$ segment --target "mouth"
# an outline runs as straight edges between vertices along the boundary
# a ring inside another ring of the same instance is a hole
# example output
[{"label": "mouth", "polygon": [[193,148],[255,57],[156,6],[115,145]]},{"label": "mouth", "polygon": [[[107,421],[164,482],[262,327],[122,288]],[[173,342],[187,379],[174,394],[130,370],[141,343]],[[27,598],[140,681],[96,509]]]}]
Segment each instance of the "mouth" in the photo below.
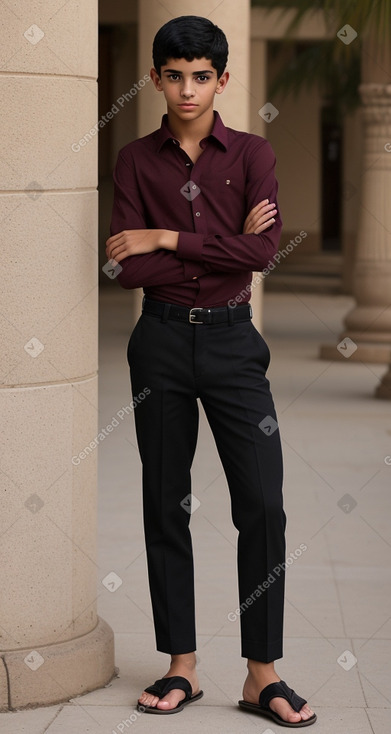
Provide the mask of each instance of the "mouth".
[{"label": "mouth", "polygon": [[193,103],[183,103],[178,105],[181,109],[193,109],[198,106],[199,105],[197,105]]}]

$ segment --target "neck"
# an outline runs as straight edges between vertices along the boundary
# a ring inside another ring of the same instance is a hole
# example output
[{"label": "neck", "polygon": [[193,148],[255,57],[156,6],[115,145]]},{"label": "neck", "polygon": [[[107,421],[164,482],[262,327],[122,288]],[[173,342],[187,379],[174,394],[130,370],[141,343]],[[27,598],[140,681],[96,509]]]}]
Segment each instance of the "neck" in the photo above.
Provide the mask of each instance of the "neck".
[{"label": "neck", "polygon": [[172,134],[182,143],[197,143],[201,140],[209,135],[212,131],[214,123],[214,113],[213,108],[209,108],[198,118],[194,120],[182,120],[170,109],[167,110],[168,120],[168,126]]}]

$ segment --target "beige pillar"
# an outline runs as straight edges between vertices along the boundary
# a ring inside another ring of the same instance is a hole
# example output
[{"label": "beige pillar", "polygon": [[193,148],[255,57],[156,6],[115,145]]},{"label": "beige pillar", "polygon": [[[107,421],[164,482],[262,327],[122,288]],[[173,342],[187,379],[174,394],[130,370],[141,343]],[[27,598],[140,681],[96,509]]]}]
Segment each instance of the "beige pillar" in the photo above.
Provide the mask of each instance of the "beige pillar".
[{"label": "beige pillar", "polygon": [[391,208],[388,203],[391,187],[391,85],[363,84],[360,89],[364,110],[364,123],[366,131],[364,146],[364,169],[362,201],[353,289],[357,304],[345,318],[345,325],[347,332],[358,344],[362,359],[366,361],[391,361]]},{"label": "beige pillar", "polygon": [[3,66],[0,81],[2,139],[0,217],[3,233],[0,321],[2,349],[0,407],[3,428],[2,435],[1,477],[3,494],[0,539],[0,648],[0,710],[57,703],[106,684],[114,674],[113,631],[97,614],[96,513],[96,449],[83,456],[82,452],[97,435],[97,271],[97,195],[96,136],[85,137],[97,121],[97,0],[60,4],[56,8],[43,0],[22,0],[18,3],[0,3]]},{"label": "beige pillar", "polygon": [[[139,3],[139,76],[149,72],[152,65],[152,43],[154,35],[161,26],[172,18],[183,15],[200,15],[208,18],[222,29],[227,37],[229,45],[229,56],[227,68],[231,75],[227,88],[221,96],[216,95],[215,106],[227,126],[241,130],[249,131],[251,95],[250,88],[250,0],[225,0],[213,9],[209,0],[201,0],[195,5],[194,0],[165,0],[164,4],[157,0]],[[144,135],[160,126],[161,118],[166,109],[163,95],[157,93],[151,83],[144,90],[139,99],[139,135]],[[253,291],[251,300],[254,312],[254,323],[259,329],[261,324],[261,302],[262,286],[257,286]]]},{"label": "beige pillar", "polygon": [[[391,45],[389,35],[387,33],[388,44],[387,49],[379,48],[379,44],[372,44],[378,52],[370,55],[370,61],[367,61],[367,70],[365,79],[377,77],[380,82],[389,82],[389,71],[391,67]],[[386,92],[387,100],[387,115],[382,123],[388,123],[388,139],[385,145],[385,149],[389,157],[386,159],[388,163],[388,181],[384,181],[384,185],[389,187],[383,193],[385,197],[386,205],[388,209],[388,223],[390,222],[389,205],[387,197],[387,191],[389,191],[391,155],[391,85],[383,84],[383,93]],[[375,397],[382,399],[386,399],[391,400],[391,359],[390,357],[388,368],[381,381],[375,391]],[[391,293],[391,278],[389,275],[388,282],[388,292]],[[391,247],[389,239],[388,242],[388,253],[391,253]],[[388,271],[390,274],[390,263],[388,263]],[[387,305],[389,306],[389,300]]]},{"label": "beige pillar", "polygon": [[[267,137],[267,129],[268,125],[263,118],[259,115],[259,111],[267,101],[267,43],[265,39],[251,39],[250,48],[250,88],[251,92],[249,95],[250,106],[249,110],[250,116],[248,129],[251,133],[259,135],[263,137]],[[263,283],[263,278],[261,281],[258,273],[254,273],[251,300],[254,315],[253,320],[255,326],[262,332],[263,328],[263,313],[262,309],[264,288]]]},{"label": "beige pillar", "polygon": [[[340,342],[348,337],[357,347],[348,359],[352,361],[373,362],[391,362],[391,208],[388,201],[391,187],[391,85],[363,84],[360,88],[363,103],[364,139],[364,158],[361,202],[355,266],[353,276],[353,294],[356,300],[356,306],[345,316],[344,329],[338,340]],[[342,358],[335,346],[324,346],[321,350],[321,357],[327,359]]]},{"label": "beige pillar", "polygon": [[[391,362],[391,210],[389,203],[389,194],[391,187],[391,85],[388,80],[391,61],[391,43],[387,48],[374,37],[365,38],[362,55],[362,83],[360,90],[362,100],[363,136],[363,169],[361,199],[355,267],[353,273],[353,294],[357,302],[344,321],[344,329],[337,342],[343,341],[348,337],[355,345],[345,342],[348,347],[341,352],[334,346],[326,346],[321,349],[321,357],[328,359],[349,357],[350,361],[377,362]],[[354,349],[349,356],[348,351]]]},{"label": "beige pillar", "polygon": [[391,400],[391,364],[385,374],[384,374],[380,383],[377,387],[375,391],[375,397],[380,399],[384,399]]}]

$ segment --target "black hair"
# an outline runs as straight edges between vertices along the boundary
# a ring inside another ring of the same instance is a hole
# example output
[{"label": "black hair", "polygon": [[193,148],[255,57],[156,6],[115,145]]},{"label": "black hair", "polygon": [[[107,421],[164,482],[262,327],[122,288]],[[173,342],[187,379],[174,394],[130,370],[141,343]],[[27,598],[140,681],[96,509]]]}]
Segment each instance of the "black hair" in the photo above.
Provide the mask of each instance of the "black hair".
[{"label": "black hair", "polygon": [[169,58],[179,59],[183,58],[189,61],[200,58],[210,59],[212,66],[217,70],[217,78],[221,77],[226,67],[228,55],[228,43],[224,32],[216,25],[206,18],[198,16],[189,15],[174,18],[161,27],[155,36],[152,50],[154,67],[160,77],[161,71],[161,66],[166,64]]}]

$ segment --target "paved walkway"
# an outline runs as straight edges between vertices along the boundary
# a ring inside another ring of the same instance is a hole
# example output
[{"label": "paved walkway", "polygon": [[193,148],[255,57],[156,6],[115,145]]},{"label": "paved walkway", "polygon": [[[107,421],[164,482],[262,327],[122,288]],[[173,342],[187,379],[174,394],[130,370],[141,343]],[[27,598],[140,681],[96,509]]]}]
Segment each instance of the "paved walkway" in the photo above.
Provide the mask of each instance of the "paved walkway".
[{"label": "paved walkway", "polygon": [[[353,303],[349,297],[306,294],[290,295],[272,292],[265,295],[264,333],[273,357],[268,372],[283,438],[288,555],[304,544],[308,548],[290,565],[287,575],[284,658],[276,666],[280,676],[301,695],[308,698],[319,719],[312,730],[318,734],[385,734],[391,730],[391,643],[390,554],[391,468],[384,459],[391,454],[391,402],[376,400],[372,393],[386,366],[343,362],[322,362],[317,357],[320,343],[336,343],[343,317]],[[286,730],[270,721],[239,710],[237,706],[246,672],[246,661],[240,657],[239,620],[230,621],[227,616],[237,608],[236,531],[231,521],[227,486],[208,425],[202,420],[193,474],[193,491],[201,504],[191,517],[195,561],[199,676],[204,698],[178,714],[166,717],[133,716],[137,698],[143,687],[167,672],[169,656],[156,652],[149,597],[141,520],[140,469],[132,417],[128,418],[100,445],[98,613],[115,629],[118,676],[107,687],[61,705],[0,715],[0,731],[9,734],[108,734],[133,731],[177,734],[236,734],[244,732],[276,733]],[[119,288],[101,291],[100,426],[106,426],[122,407],[130,403],[126,349],[131,327],[129,312],[131,294]],[[116,592],[110,593],[100,581],[112,570],[123,580]]]}]

